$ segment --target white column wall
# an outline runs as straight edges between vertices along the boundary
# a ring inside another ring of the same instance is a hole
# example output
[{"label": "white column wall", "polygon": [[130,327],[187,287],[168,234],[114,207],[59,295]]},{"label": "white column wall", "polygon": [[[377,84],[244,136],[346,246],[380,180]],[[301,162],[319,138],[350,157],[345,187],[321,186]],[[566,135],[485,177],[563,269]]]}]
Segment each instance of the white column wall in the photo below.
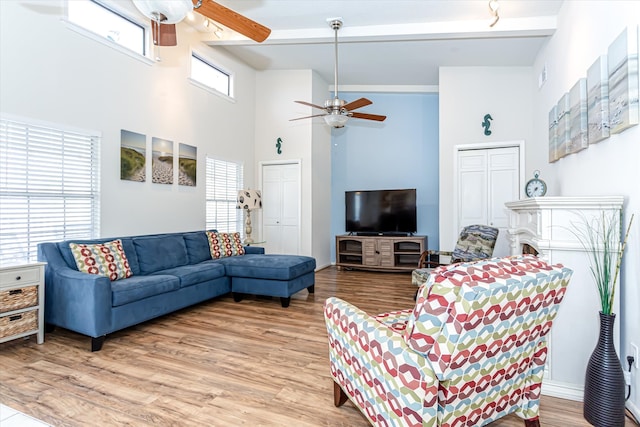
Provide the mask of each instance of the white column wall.
[{"label": "white column wall", "polygon": [[[532,137],[532,92],[531,87],[532,71],[531,67],[441,67],[439,76],[440,104],[439,114],[440,142],[439,162],[440,174],[439,192],[440,196],[439,214],[440,222],[439,229],[441,250],[452,250],[458,237],[453,215],[454,199],[453,188],[454,158],[454,149],[456,145],[520,140],[524,140],[526,148],[525,176],[530,176],[532,170],[540,168],[537,158],[529,154],[530,147],[536,144]],[[491,114],[492,118],[490,129],[492,133],[488,136],[484,135],[482,124],[485,114]]]}]

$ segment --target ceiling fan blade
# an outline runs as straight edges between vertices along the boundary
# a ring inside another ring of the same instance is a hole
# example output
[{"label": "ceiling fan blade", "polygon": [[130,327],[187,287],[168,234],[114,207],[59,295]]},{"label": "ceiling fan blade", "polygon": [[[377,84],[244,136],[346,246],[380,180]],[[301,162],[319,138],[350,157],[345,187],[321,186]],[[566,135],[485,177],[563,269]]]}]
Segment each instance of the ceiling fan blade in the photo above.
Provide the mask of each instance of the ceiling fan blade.
[{"label": "ceiling fan blade", "polygon": [[325,109],[325,107],[320,106],[303,101],[294,101],[294,102],[308,106],[313,107],[319,109]]},{"label": "ceiling fan blade", "polygon": [[384,121],[386,118],[386,116],[380,115],[371,114],[354,112],[355,113],[350,113],[349,116],[356,118],[369,120],[380,121]]},{"label": "ceiling fan blade", "polygon": [[288,121],[293,121],[305,119],[316,117],[319,117],[327,115],[325,114],[317,114],[315,115],[314,115],[302,117],[291,119]]},{"label": "ceiling fan blade", "polygon": [[202,0],[201,6],[193,9],[208,18],[217,22],[257,42],[263,42],[271,33],[270,29],[211,0]]},{"label": "ceiling fan blade", "polygon": [[175,24],[165,24],[159,23],[155,20],[151,20],[152,34],[153,40],[153,44],[157,46],[176,46],[177,44],[176,28]]},{"label": "ceiling fan blade", "polygon": [[365,98],[361,98],[359,99],[351,102],[345,105],[344,106],[343,108],[349,111],[351,111],[372,104],[372,101],[369,100]]}]

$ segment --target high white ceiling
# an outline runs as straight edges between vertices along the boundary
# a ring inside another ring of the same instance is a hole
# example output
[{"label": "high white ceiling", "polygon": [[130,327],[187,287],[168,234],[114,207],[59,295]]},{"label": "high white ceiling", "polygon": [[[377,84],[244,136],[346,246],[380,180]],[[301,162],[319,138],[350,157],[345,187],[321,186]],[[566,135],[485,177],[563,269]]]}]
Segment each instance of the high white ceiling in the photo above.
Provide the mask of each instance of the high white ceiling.
[{"label": "high white ceiling", "polygon": [[338,35],[339,44],[338,85],[438,85],[438,67],[443,66],[529,66],[533,64],[536,54],[556,29],[556,18],[563,0],[500,0],[499,21],[492,29],[489,25],[493,20],[486,0],[271,0],[216,0],[220,3],[270,28],[273,33],[261,45],[225,29],[223,39],[219,39],[212,33],[206,35],[207,44],[222,46],[233,54],[259,70],[298,69],[314,69],[331,85],[334,81],[334,33],[327,22],[329,18],[341,17],[344,24]]}]

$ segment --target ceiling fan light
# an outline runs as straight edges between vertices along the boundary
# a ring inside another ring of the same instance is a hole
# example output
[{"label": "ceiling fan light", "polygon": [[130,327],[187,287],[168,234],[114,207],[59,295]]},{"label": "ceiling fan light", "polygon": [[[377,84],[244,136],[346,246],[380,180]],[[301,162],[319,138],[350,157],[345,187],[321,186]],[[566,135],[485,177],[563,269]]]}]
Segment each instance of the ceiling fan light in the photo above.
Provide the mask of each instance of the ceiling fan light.
[{"label": "ceiling fan light", "polygon": [[133,0],[133,3],[142,14],[151,19],[156,20],[158,16],[162,15],[167,18],[160,22],[164,24],[174,24],[182,21],[193,8],[192,0]]},{"label": "ceiling fan light", "polygon": [[336,128],[340,128],[344,127],[349,118],[348,116],[337,113],[337,114],[332,113],[327,115],[323,116],[325,123],[330,126]]}]

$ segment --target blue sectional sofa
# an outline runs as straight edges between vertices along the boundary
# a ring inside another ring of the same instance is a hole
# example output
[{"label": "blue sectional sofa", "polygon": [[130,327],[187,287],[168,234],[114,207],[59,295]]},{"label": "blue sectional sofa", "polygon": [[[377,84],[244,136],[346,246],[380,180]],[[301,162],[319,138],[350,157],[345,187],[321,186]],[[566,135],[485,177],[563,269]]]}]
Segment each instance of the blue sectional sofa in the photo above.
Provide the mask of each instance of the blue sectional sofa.
[{"label": "blue sectional sofa", "polygon": [[[314,258],[304,256],[264,254],[264,249],[259,247],[244,247],[245,255],[212,259],[206,231],[191,232],[44,243],[38,244],[38,260],[46,262],[45,275],[45,322],[49,331],[57,326],[90,336],[92,352],[100,350],[107,334],[233,291],[235,300],[239,302],[246,293],[280,297],[283,308],[289,305],[291,295],[305,288],[312,294],[314,290],[316,262]],[[103,243],[120,238],[132,273],[132,277],[111,281],[107,276],[79,272],[69,243],[89,244]]]}]

